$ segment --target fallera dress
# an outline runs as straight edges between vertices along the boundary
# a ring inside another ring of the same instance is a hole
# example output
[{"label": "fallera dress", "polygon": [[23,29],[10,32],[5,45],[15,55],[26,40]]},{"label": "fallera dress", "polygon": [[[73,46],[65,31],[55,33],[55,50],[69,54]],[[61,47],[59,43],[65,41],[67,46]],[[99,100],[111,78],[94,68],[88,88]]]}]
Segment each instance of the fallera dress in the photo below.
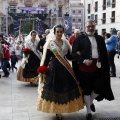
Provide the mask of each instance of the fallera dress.
[{"label": "fallera dress", "polygon": [[[29,53],[29,57],[26,58],[28,62],[26,63],[22,61],[17,74],[17,80],[25,82],[38,82],[39,78],[38,77],[37,67],[38,68],[40,64],[40,55],[37,51],[37,48],[36,50],[39,41],[37,40],[36,39],[34,43],[32,42],[30,41],[32,40],[28,40],[26,43],[26,48],[28,48],[32,51]],[[36,52],[37,54],[37,55],[35,54]]]},{"label": "fallera dress", "polygon": [[[42,86],[38,87],[38,95],[37,106],[37,110],[44,112],[50,113],[54,113],[58,114],[63,113],[68,113],[78,111],[84,107],[83,99],[82,96],[81,91],[76,80],[75,79],[62,63],[60,61],[53,52],[49,42],[49,44],[46,49],[46,53],[43,65],[46,66],[48,66],[49,70],[46,75],[46,79],[44,83],[41,83],[41,85]],[[56,49],[65,61],[69,64],[67,61],[67,59],[71,59],[70,50],[69,51],[70,46],[67,40],[63,40],[63,43],[61,47],[58,47],[54,40],[53,42],[56,48]],[[43,53],[44,55],[44,52]]]}]

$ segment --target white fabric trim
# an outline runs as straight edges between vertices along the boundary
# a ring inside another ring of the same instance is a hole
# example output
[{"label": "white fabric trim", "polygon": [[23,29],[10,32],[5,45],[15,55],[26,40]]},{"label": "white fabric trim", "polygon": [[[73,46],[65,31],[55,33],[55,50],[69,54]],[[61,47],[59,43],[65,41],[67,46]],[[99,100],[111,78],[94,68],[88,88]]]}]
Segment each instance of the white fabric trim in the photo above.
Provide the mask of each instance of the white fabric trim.
[{"label": "white fabric trim", "polygon": [[88,37],[90,41],[92,46],[91,45],[92,51],[92,58],[98,58],[97,43],[96,40],[94,36],[88,36]]}]

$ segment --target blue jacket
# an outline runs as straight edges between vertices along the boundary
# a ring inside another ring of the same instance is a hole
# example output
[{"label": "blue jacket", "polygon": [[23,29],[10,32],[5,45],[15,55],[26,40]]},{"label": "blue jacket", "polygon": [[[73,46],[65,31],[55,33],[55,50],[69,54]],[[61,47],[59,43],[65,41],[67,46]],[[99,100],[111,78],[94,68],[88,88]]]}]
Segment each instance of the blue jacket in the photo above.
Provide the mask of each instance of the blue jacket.
[{"label": "blue jacket", "polygon": [[105,40],[106,46],[108,51],[109,50],[115,50],[117,45],[118,39],[117,35],[116,34],[112,34],[114,35],[111,35],[111,37]]}]

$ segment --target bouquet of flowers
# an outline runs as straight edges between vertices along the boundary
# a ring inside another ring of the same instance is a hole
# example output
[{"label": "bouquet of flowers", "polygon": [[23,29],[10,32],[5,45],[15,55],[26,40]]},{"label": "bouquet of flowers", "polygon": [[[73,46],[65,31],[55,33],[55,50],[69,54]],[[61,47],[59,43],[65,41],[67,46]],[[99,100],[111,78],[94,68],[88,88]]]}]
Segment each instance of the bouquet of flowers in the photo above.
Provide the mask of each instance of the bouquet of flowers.
[{"label": "bouquet of flowers", "polygon": [[22,51],[24,54],[22,61],[21,65],[22,63],[23,67],[25,63],[26,65],[28,62],[29,55],[31,52],[32,51],[28,48],[23,48]]},{"label": "bouquet of flowers", "polygon": [[47,66],[40,66],[37,68],[37,72],[41,73],[37,76],[40,78],[41,78],[41,79],[40,83],[44,83],[45,82],[45,78],[46,74],[48,71],[48,70]]},{"label": "bouquet of flowers", "polygon": [[32,51],[28,48],[23,48],[22,51],[24,53],[25,57],[29,57],[28,56],[31,52]]}]

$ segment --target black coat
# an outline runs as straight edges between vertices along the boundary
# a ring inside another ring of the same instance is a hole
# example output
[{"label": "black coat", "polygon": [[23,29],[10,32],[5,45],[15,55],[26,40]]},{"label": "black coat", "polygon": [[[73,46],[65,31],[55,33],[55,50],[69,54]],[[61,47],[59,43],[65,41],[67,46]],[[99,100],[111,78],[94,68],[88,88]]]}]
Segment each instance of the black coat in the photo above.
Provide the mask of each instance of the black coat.
[{"label": "black coat", "polygon": [[46,37],[41,39],[40,40],[38,44],[37,49],[38,50],[43,53],[43,47],[46,41]]},{"label": "black coat", "polygon": [[[114,98],[111,88],[110,81],[110,72],[109,74],[110,69],[109,67],[107,51],[104,40],[101,36],[97,35],[95,35],[95,37],[97,44],[98,48],[99,60],[101,63],[101,82],[102,86],[100,95],[96,98],[99,101],[105,98],[105,99],[109,100],[113,100]],[[79,79],[79,73],[80,75],[79,69],[79,65],[77,64],[82,64],[85,59],[91,59],[92,57],[92,52],[91,43],[88,37],[86,36],[88,35],[83,34],[79,36],[75,39],[72,49],[72,55],[75,61],[73,63],[73,69],[78,79]],[[80,51],[81,53],[81,55],[79,55],[75,52]]]}]

